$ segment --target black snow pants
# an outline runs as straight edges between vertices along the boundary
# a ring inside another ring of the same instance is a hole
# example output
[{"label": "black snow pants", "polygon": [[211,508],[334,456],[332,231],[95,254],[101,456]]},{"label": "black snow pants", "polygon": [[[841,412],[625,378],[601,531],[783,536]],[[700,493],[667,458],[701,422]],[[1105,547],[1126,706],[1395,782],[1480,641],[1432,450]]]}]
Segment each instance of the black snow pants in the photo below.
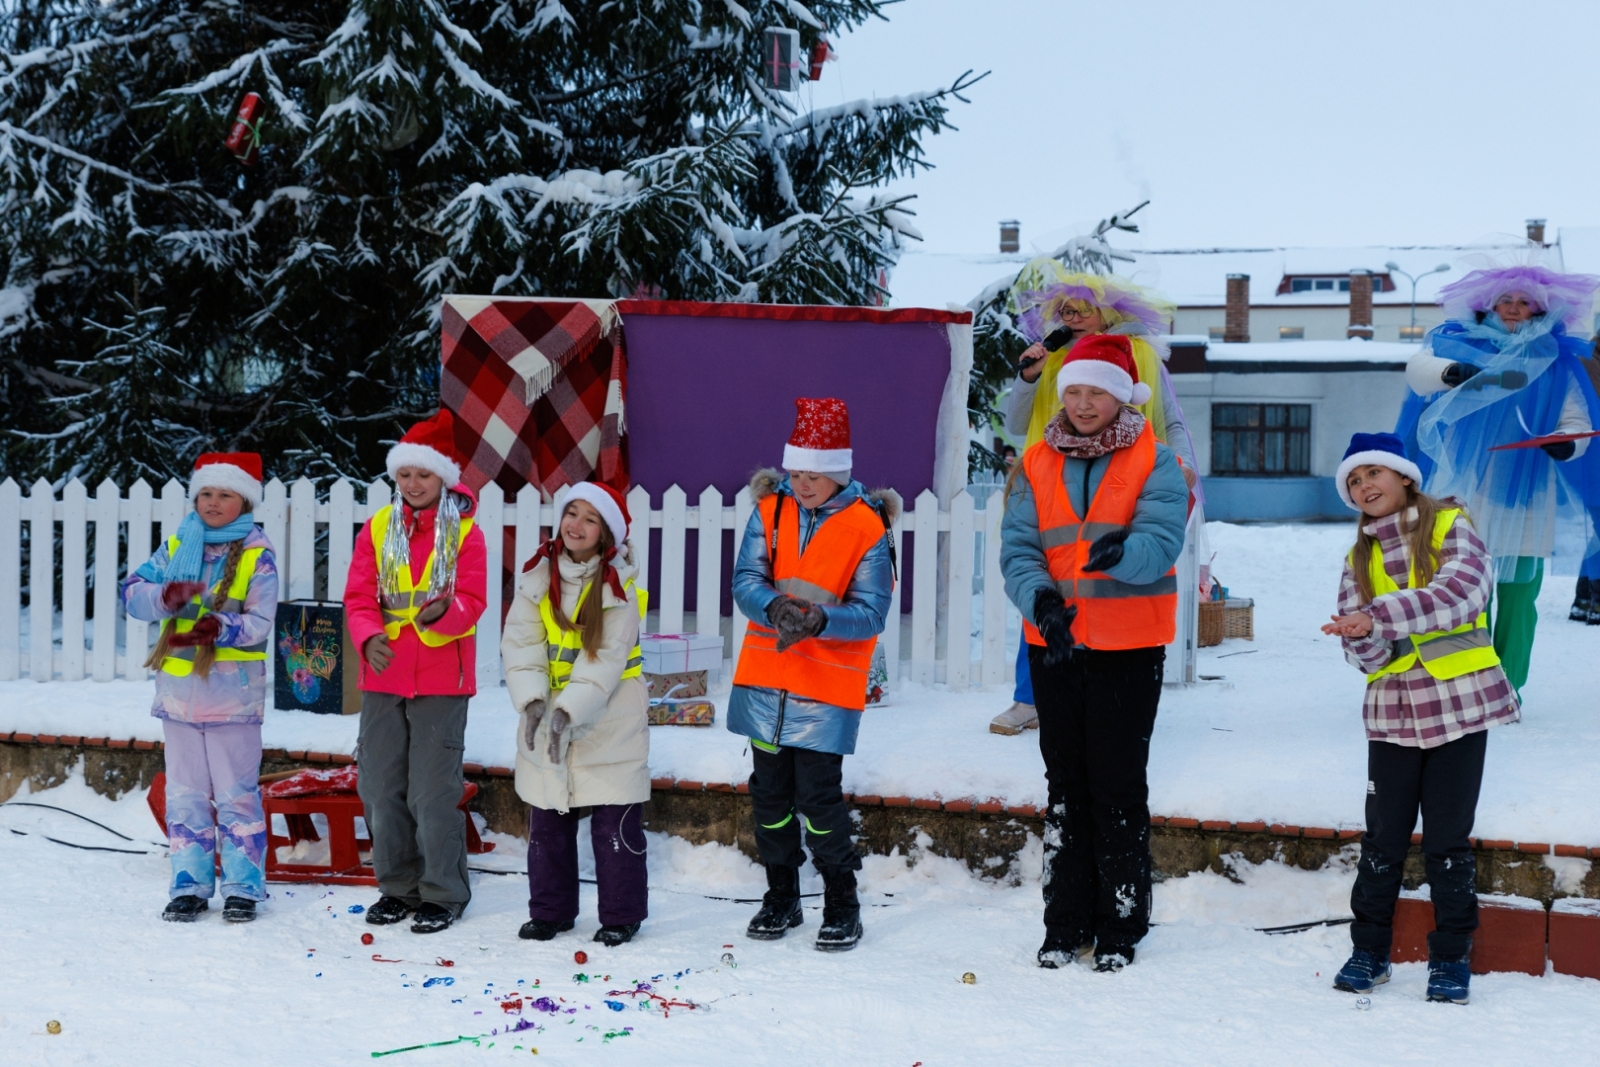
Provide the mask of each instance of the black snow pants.
[{"label": "black snow pants", "polygon": [[1152,888],[1146,767],[1162,684],[1165,648],[1155,647],[1119,651],[1077,650],[1069,661],[1050,668],[1044,665],[1042,647],[1030,646],[1029,654],[1050,805],[1045,817],[1043,891],[1047,934],[1065,944],[1077,946],[1095,942],[1102,953],[1132,948],[1148,931]]},{"label": "black snow pants", "polygon": [[758,744],[752,744],[753,766],[749,784],[755,822],[755,837],[760,857],[765,865],[800,867],[806,859],[802,846],[802,831],[816,868],[822,872],[862,869],[852,837],[853,823],[842,793],[842,755],[785,746],[769,752]]},{"label": "black snow pants", "polygon": [[1468,956],[1478,922],[1474,856],[1470,839],[1485,760],[1487,732],[1479,731],[1430,749],[1369,740],[1369,774],[1365,830],[1351,904],[1354,917],[1351,932],[1353,947],[1387,958],[1391,949],[1393,919],[1409,843],[1420,812],[1422,819],[1422,852],[1435,915],[1435,930],[1428,935],[1429,956],[1434,959],[1463,959]]}]

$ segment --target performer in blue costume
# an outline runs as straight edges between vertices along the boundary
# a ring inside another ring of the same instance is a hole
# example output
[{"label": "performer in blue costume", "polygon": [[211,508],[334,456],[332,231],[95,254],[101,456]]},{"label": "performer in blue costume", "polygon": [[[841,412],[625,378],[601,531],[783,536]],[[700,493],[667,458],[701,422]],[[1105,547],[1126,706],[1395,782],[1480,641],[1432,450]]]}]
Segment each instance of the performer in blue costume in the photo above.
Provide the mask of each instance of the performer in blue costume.
[{"label": "performer in blue costume", "polygon": [[1427,345],[1407,366],[1408,394],[1396,431],[1421,469],[1430,495],[1462,499],[1497,565],[1493,644],[1508,676],[1519,692],[1527,677],[1537,616],[1535,606],[1547,558],[1569,562],[1572,573],[1595,548],[1593,513],[1600,509],[1600,447],[1587,438],[1562,440],[1537,447],[1494,452],[1490,448],[1548,435],[1584,433],[1600,423],[1600,401],[1580,360],[1591,347],[1587,339],[1599,277],[1559,273],[1535,264],[1477,269],[1439,291],[1447,321],[1429,334]]}]

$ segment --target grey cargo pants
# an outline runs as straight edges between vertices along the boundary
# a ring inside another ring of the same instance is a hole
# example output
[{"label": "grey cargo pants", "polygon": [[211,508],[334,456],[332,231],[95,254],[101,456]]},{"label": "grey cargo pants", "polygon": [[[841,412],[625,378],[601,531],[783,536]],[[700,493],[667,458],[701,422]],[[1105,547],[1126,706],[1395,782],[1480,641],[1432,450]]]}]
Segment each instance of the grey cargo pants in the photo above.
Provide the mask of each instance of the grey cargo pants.
[{"label": "grey cargo pants", "polygon": [[468,698],[464,696],[421,696],[410,699],[389,694],[364,692],[357,745],[358,787],[373,845],[373,862],[382,895],[401,899],[413,907],[425,901],[442,905],[458,918],[470,900],[464,818],[458,807],[464,789],[463,757]]}]

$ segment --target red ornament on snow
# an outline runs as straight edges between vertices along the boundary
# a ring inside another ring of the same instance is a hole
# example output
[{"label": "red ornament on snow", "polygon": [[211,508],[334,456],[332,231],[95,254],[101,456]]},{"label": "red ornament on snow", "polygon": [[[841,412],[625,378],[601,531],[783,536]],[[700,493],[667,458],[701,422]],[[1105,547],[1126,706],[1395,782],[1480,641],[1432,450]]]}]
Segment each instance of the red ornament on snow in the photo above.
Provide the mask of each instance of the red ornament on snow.
[{"label": "red ornament on snow", "polygon": [[362,944],[369,946],[373,944],[375,939],[373,934],[369,932],[362,934],[360,939]]},{"label": "red ornament on snow", "polygon": [[576,964],[581,965],[586,964],[589,959],[585,951],[580,950],[574,953],[574,959]]},{"label": "red ornament on snow", "polygon": [[224,145],[234,156],[237,161],[247,166],[253,166],[259,153],[260,142],[259,127],[259,116],[264,103],[258,94],[250,91],[241,100],[233,125]]}]

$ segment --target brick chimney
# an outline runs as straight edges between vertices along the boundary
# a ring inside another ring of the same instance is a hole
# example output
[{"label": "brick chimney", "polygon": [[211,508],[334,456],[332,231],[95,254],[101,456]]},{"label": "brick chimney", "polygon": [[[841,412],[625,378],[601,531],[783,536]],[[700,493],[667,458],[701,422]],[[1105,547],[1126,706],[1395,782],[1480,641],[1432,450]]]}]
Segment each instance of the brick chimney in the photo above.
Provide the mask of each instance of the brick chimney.
[{"label": "brick chimney", "polygon": [[1347,337],[1371,340],[1373,336],[1372,320],[1373,316],[1373,276],[1369,270],[1357,269],[1350,272],[1350,298],[1349,325],[1347,329]]},{"label": "brick chimney", "polygon": [[1526,224],[1526,232],[1528,241],[1544,245],[1544,236],[1546,224],[1546,219],[1527,219]]},{"label": "brick chimney", "polygon": [[1020,223],[1016,220],[1005,220],[1000,222],[1000,240],[999,249],[1002,254],[1017,253],[1020,248]]},{"label": "brick chimney", "polygon": [[1246,274],[1227,274],[1226,279],[1226,293],[1224,335],[1223,340],[1227,342],[1249,342],[1250,306],[1249,288],[1250,276]]}]

